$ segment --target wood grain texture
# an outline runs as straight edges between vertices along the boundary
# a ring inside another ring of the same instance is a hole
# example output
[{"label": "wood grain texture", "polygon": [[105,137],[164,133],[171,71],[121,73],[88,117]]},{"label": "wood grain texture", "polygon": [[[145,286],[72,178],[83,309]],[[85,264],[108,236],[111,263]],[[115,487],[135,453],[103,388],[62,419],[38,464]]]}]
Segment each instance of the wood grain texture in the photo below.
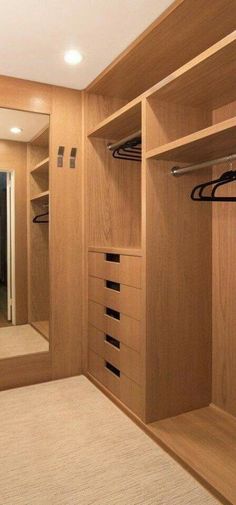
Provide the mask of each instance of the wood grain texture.
[{"label": "wood grain texture", "polygon": [[89,300],[96,302],[129,316],[136,319],[140,320],[141,316],[141,290],[133,287],[120,284],[120,291],[115,290],[107,288],[104,280],[97,278],[89,276],[89,283],[88,294]]},{"label": "wood grain texture", "polygon": [[[178,179],[170,175],[171,163],[161,162],[149,162],[146,171],[147,175],[146,240],[146,266],[147,298],[146,303],[147,319],[146,394],[146,411],[147,421],[159,419],[208,405],[211,399],[211,321],[212,317],[211,294],[212,271],[211,210],[211,204],[197,205],[189,199],[192,188],[202,181],[202,172],[194,173]],[[211,172],[205,170],[204,174],[210,176]]]},{"label": "wood grain texture", "polygon": [[1,360],[0,373],[0,390],[2,390],[19,387],[27,385],[39,383],[51,380],[51,358],[49,352],[45,352],[41,353],[38,353]]},{"label": "wood grain texture", "polygon": [[[51,339],[53,378],[58,378],[80,373],[81,369],[82,308],[83,290],[83,276],[82,272],[83,260],[83,250],[82,221],[83,217],[82,198],[82,170],[83,170],[81,153],[82,147],[82,102],[81,93],[77,91],[53,87],[53,105],[51,121],[51,139],[50,157],[52,170],[50,183],[51,205],[51,212],[50,247],[51,251],[50,266],[50,281],[51,297],[53,301],[51,305]],[[57,168],[57,152],[60,145],[65,146],[65,164],[63,169]],[[69,169],[69,155],[72,147],[77,147],[76,169]]]},{"label": "wood grain texture", "polygon": [[134,98],[152,86],[190,60],[231,32],[235,29],[236,5],[234,0],[197,0],[177,0],[134,42],[87,87],[88,91],[103,95],[122,97],[129,99]]},{"label": "wood grain texture", "polygon": [[235,457],[236,451],[235,433],[236,429],[236,419],[217,408],[211,406],[206,408],[200,409],[175,417],[154,423],[148,426],[154,435],[159,440],[202,478],[208,482],[230,504],[235,505],[236,501],[236,486],[235,481],[236,461]]},{"label": "wood grain texture", "polygon": [[93,252],[89,252],[88,265],[89,275],[92,276],[116,282],[137,288],[141,288],[141,258],[123,255],[120,255],[119,262],[110,261],[106,259],[106,254]]},{"label": "wood grain texture", "polygon": [[121,342],[119,348],[112,345],[106,340],[106,334],[102,331],[89,324],[88,339],[89,344],[89,348],[95,352],[101,357],[107,361],[111,363],[120,370],[128,377],[140,385],[141,380],[140,365],[141,358],[139,353],[128,347]]},{"label": "wood grain texture", "polygon": [[24,143],[12,141],[0,140],[0,168],[2,169],[15,171],[15,268],[16,274],[15,278],[16,286],[16,324],[24,324],[28,322],[27,269],[27,148]]},{"label": "wood grain texture", "polygon": [[0,76],[0,107],[27,111],[32,112],[49,114],[51,113],[52,99],[52,86],[35,82],[4,76]]},{"label": "wood grain texture", "polygon": [[45,320],[47,321],[36,321],[31,323],[31,326],[37,330],[45,339],[49,341],[49,321]]},{"label": "wood grain texture", "polygon": [[112,336],[125,344],[129,347],[137,351],[141,351],[141,323],[137,320],[123,314],[120,314],[120,320],[115,319],[105,314],[105,306],[94,302],[89,300],[88,305],[88,320],[92,325],[106,333]]},{"label": "wood grain texture", "polygon": [[180,162],[198,162],[216,159],[216,158],[226,156],[235,153],[236,118],[233,117],[204,129],[191,134],[151,150],[147,152],[147,158],[150,158],[166,160],[174,160]]},{"label": "wood grain texture", "polygon": [[164,102],[151,97],[146,101],[147,113],[146,130],[147,134],[146,143],[146,147],[148,151],[157,148],[158,152],[162,152],[162,147],[164,151],[167,145],[173,141],[178,140],[180,144],[183,137],[194,133],[211,125],[211,113],[207,110],[192,107],[181,104],[177,104],[169,102]]},{"label": "wood grain texture", "polygon": [[197,107],[214,109],[235,100],[236,70],[235,56],[236,46],[236,31],[234,31],[189,62],[179,69],[174,72],[157,84],[146,93],[146,97],[150,96],[159,100]]},{"label": "wood grain texture", "polygon": [[[234,203],[218,203],[213,206],[213,401],[220,407],[232,414],[236,416],[236,343],[235,338],[236,314],[234,303],[236,292],[236,274],[234,266],[235,259],[236,231],[235,225],[236,221],[236,208]],[[213,121],[216,122],[223,120],[230,114],[236,114],[236,102],[214,111],[213,116]],[[218,194],[226,196],[236,196],[236,190],[235,183],[224,186]],[[223,172],[231,168],[226,164],[215,167],[213,172],[215,178],[219,177]],[[232,169],[236,169],[235,162]]]},{"label": "wood grain texture", "polygon": [[141,129],[141,100],[134,100],[134,101],[125,106],[121,109],[108,118],[104,120],[100,123],[88,133],[88,136],[92,137],[108,139],[114,140],[118,140],[133,134]]}]

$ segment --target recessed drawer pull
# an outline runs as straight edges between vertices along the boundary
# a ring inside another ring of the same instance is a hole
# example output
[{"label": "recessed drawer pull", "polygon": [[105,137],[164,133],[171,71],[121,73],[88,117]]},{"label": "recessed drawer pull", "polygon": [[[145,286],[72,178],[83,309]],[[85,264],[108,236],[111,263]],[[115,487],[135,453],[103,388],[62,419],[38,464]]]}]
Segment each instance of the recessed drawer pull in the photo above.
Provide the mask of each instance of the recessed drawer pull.
[{"label": "recessed drawer pull", "polygon": [[118,254],[109,253],[105,254],[105,257],[107,262],[111,262],[120,263],[120,255]]},{"label": "recessed drawer pull", "polygon": [[110,308],[106,307],[106,315],[107,315],[117,320],[120,320],[120,312],[117,311]]},{"label": "recessed drawer pull", "polygon": [[106,343],[107,342],[113,346],[119,349],[120,349],[120,342],[116,339],[107,334],[105,336]]},{"label": "recessed drawer pull", "polygon": [[120,284],[116,282],[110,281],[107,280],[106,282],[106,286],[109,290],[110,289],[120,292]]},{"label": "recessed drawer pull", "polygon": [[105,362],[105,367],[111,372],[118,377],[120,377],[120,370],[119,370],[110,363],[109,362]]}]

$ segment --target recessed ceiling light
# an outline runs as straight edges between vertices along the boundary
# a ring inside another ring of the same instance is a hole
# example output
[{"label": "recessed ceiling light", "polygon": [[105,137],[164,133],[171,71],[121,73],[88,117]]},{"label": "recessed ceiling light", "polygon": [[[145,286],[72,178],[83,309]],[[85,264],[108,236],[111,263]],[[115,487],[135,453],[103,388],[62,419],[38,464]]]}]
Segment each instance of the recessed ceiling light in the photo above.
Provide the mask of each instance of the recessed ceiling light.
[{"label": "recessed ceiling light", "polygon": [[83,59],[81,54],[79,51],[75,50],[68,50],[70,51],[66,51],[64,55],[64,59],[66,63],[73,65],[79,64],[82,60]]},{"label": "recessed ceiling light", "polygon": [[19,134],[24,130],[21,128],[17,127],[13,127],[9,130],[14,134]]}]

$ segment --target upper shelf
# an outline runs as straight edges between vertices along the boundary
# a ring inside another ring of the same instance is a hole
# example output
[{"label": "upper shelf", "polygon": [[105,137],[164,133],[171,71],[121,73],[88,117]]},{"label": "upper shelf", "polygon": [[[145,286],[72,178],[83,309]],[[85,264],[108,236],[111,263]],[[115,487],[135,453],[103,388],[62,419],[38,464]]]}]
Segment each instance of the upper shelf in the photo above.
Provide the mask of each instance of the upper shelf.
[{"label": "upper shelf", "polygon": [[210,160],[236,153],[236,117],[235,117],[194,133],[148,151],[145,158],[152,159],[167,160],[183,162],[198,162]]},{"label": "upper shelf", "polygon": [[49,170],[49,157],[47,157],[47,158],[43,160],[39,163],[31,170],[31,174],[43,175],[47,175]]},{"label": "upper shelf", "polygon": [[236,99],[236,30],[229,35],[208,49],[188,63],[173,73],[155,86],[148,92],[147,97],[153,97],[162,100],[194,106],[216,108],[226,104]]},{"label": "upper shelf", "polygon": [[140,130],[141,130],[141,100],[135,100],[130,103],[126,105],[98,124],[98,125],[88,132],[88,137],[93,137],[107,139],[116,141],[128,136]]},{"label": "upper shelf", "polygon": [[36,196],[31,197],[31,202],[34,202],[47,203],[49,198],[49,190],[42,192],[35,195]]},{"label": "upper shelf", "polygon": [[109,66],[87,87],[87,91],[104,96],[111,96],[131,100],[146,91],[152,86],[230,33],[235,29],[236,9],[236,0],[175,0],[165,12]]},{"label": "upper shelf", "polygon": [[31,140],[30,144],[36,146],[44,147],[48,147],[49,143],[49,126],[48,126],[45,128],[40,132]]}]

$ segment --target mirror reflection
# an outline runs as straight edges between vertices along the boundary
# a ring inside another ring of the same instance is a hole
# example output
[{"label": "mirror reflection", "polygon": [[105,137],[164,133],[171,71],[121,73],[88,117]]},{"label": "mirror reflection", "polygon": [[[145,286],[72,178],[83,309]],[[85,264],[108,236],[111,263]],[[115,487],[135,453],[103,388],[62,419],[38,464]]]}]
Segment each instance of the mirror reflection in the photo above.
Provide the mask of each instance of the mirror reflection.
[{"label": "mirror reflection", "polygon": [[0,109],[0,359],[29,354],[48,351],[49,347],[49,195],[49,116],[47,115],[4,109]]}]

